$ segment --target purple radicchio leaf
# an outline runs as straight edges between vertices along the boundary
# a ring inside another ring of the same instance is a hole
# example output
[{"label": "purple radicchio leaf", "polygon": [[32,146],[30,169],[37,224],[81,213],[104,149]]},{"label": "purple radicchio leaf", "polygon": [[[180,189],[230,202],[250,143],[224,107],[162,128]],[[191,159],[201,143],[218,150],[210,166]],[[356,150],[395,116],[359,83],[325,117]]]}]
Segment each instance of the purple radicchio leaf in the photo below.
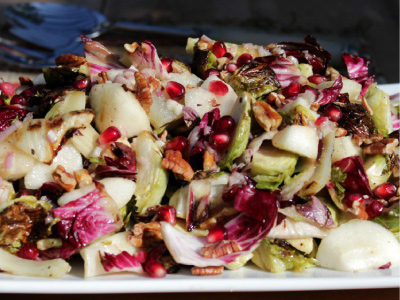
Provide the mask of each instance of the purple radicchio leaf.
[{"label": "purple radicchio leaf", "polygon": [[200,117],[196,111],[192,108],[185,106],[183,109],[183,118],[185,123],[187,127],[191,127],[196,124],[200,121]]},{"label": "purple radicchio leaf", "polygon": [[[188,209],[187,214],[186,227],[187,231],[191,231],[201,223],[207,219],[209,214],[211,202],[210,203],[211,185],[203,181],[193,181],[189,186],[189,190],[188,197],[189,195],[188,204]],[[197,194],[200,193],[200,195]]]},{"label": "purple radicchio leaf", "polygon": [[304,204],[300,204],[296,205],[296,210],[305,218],[315,223],[320,227],[325,228],[332,228],[336,227],[336,223],[333,219],[332,215],[327,206],[320,200],[316,196],[312,196],[311,200]]},{"label": "purple radicchio leaf", "polygon": [[63,206],[57,208],[53,210],[54,217],[60,220],[55,226],[58,233],[62,240],[68,243],[75,248],[75,253],[83,247],[103,236],[118,230],[124,225],[115,202],[111,199],[104,196],[99,189],[96,189],[86,195]]},{"label": "purple radicchio leaf", "polygon": [[319,91],[319,94],[315,102],[321,105],[325,105],[333,102],[336,101],[343,86],[342,78],[340,75],[335,81],[331,87],[323,89]]},{"label": "purple radicchio leaf", "polygon": [[140,274],[144,274],[142,263],[144,263],[145,255],[142,251],[136,254],[131,255],[126,251],[124,251],[119,254],[112,254],[105,252],[103,255],[99,252],[100,257],[100,261],[105,271],[108,272],[112,271],[116,269],[123,271],[131,272]]}]

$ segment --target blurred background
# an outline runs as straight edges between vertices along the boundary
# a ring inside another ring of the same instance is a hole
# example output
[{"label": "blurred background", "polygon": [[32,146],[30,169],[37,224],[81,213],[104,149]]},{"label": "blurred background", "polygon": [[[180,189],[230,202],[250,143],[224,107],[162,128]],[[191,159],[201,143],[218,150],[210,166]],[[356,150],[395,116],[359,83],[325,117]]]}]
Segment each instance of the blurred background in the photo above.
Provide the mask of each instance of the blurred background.
[{"label": "blurred background", "polygon": [[[342,51],[371,58],[371,71],[376,74],[376,80],[380,83],[390,83],[399,82],[399,0],[340,0],[332,1],[310,0],[296,1],[292,0],[280,1],[246,0],[203,0],[199,1],[179,0],[93,0],[51,1],[57,3],[78,5],[90,9],[76,12],[67,8],[51,10],[46,6],[38,6],[44,11],[45,19],[35,11],[38,7],[18,6],[21,1],[9,0],[0,0],[0,76],[6,79],[21,73],[33,75],[44,65],[53,63],[58,50],[68,52],[68,47],[77,52],[81,51],[76,45],[76,32],[80,30],[117,51],[127,42],[150,40],[157,48],[161,55],[176,57],[189,62],[190,58],[185,54],[186,34],[193,36],[205,33],[213,39],[239,43],[250,42],[265,45],[272,42],[291,41],[300,41],[309,34],[317,38],[321,45],[332,53],[332,65],[343,71],[341,56]],[[62,24],[61,28],[53,28],[53,23]],[[127,29],[132,27],[132,23],[136,26],[134,31]],[[44,24],[50,24],[44,31]],[[50,1],[39,1],[46,3]]]}]

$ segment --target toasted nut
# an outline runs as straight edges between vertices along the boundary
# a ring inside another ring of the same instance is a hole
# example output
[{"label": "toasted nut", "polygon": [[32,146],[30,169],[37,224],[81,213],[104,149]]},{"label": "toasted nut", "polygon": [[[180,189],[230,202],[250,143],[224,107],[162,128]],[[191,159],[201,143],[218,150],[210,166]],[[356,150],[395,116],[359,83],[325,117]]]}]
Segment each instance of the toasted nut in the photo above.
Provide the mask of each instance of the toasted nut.
[{"label": "toasted nut", "polygon": [[55,60],[56,65],[59,65],[69,67],[78,67],[83,64],[86,63],[86,59],[83,57],[78,56],[71,54],[65,54],[57,57]]},{"label": "toasted nut", "polygon": [[343,137],[347,135],[347,130],[343,129],[345,128],[338,127],[335,133],[335,137]]},{"label": "toasted nut", "polygon": [[125,44],[124,47],[127,52],[132,54],[133,53],[134,53],[139,46],[139,44],[135,42],[131,44]]},{"label": "toasted nut", "polygon": [[280,107],[284,101],[285,99],[285,98],[282,94],[278,94],[275,92],[271,92],[267,97],[266,99],[268,104],[275,104],[276,107]]},{"label": "toasted nut", "polygon": [[352,137],[352,142],[357,146],[361,146],[362,144],[366,144],[366,145],[381,141],[382,139],[383,141],[383,137],[381,134],[367,135],[360,135],[354,134]]},{"label": "toasted nut", "polygon": [[100,77],[100,83],[106,83],[108,79],[107,73],[105,71],[101,71],[98,76]]},{"label": "toasted nut", "polygon": [[216,258],[227,255],[237,252],[240,252],[241,250],[240,246],[238,245],[236,241],[232,241],[222,240],[222,241],[208,245],[207,245],[201,249],[201,254],[203,257],[210,258]]},{"label": "toasted nut", "polygon": [[268,103],[260,101],[257,101],[253,106],[253,110],[255,118],[259,125],[266,131],[270,131],[274,130],[278,128],[282,122],[282,118]]},{"label": "toasted nut", "polygon": [[191,271],[192,273],[192,275],[205,276],[218,275],[223,273],[224,267],[225,266],[220,266],[216,267],[214,266],[210,266],[208,267],[192,267]]},{"label": "toasted nut", "polygon": [[396,146],[400,145],[398,139],[392,138],[385,138],[380,141],[372,143],[373,144],[368,145],[363,148],[363,152],[366,154],[376,154],[387,155],[394,154],[395,152]]},{"label": "toasted nut", "polygon": [[151,246],[161,241],[162,241],[161,228],[161,223],[153,221],[149,223],[142,223],[142,222],[135,224],[132,230],[130,235],[128,235],[127,240],[135,247],[139,248],[143,248]]},{"label": "toasted nut", "polygon": [[310,109],[314,111],[318,111],[318,110],[320,106],[321,105],[315,102],[314,102],[310,105]]},{"label": "toasted nut", "polygon": [[147,114],[150,112],[150,106],[151,106],[153,102],[151,94],[152,92],[148,82],[143,74],[139,72],[136,72],[135,75],[136,85],[137,99]]},{"label": "toasted nut", "polygon": [[307,126],[309,123],[309,118],[306,113],[305,115],[300,108],[299,110],[296,106],[292,114],[293,115],[293,119],[292,124],[295,125],[300,125]]},{"label": "toasted nut", "polygon": [[74,190],[77,183],[73,175],[67,172],[66,171],[64,167],[60,165],[58,165],[54,172],[53,171],[52,175],[57,184],[59,184],[64,190],[68,192]]},{"label": "toasted nut", "polygon": [[161,166],[165,169],[169,169],[170,170],[177,175],[187,181],[189,181],[193,178],[194,172],[192,168],[188,162],[183,159],[182,154],[180,151],[168,150],[165,153],[165,157],[162,162]]},{"label": "toasted nut", "polygon": [[215,165],[215,160],[214,155],[207,150],[204,152],[203,159],[203,170],[206,171],[210,171],[215,168],[216,164]]},{"label": "toasted nut", "polygon": [[370,115],[373,115],[373,111],[369,105],[365,97],[363,97],[362,100],[362,105]]},{"label": "toasted nut", "polygon": [[82,169],[80,170],[74,171],[74,176],[76,180],[80,187],[86,186],[91,184],[93,181],[93,180],[89,173],[86,169]]},{"label": "toasted nut", "polygon": [[29,77],[25,76],[20,76],[19,79],[20,84],[22,85],[33,86],[33,82],[32,81]]}]

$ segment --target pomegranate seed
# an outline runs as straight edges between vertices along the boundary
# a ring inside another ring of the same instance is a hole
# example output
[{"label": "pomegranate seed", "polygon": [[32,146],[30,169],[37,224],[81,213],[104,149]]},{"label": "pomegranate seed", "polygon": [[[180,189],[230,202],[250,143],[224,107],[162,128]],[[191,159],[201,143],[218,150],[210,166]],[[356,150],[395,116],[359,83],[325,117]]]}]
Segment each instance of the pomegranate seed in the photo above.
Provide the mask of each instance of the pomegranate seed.
[{"label": "pomegranate seed", "polygon": [[213,149],[221,151],[221,150],[225,150],[229,145],[230,141],[230,139],[229,135],[222,133],[214,133],[210,135],[209,140],[210,145]]},{"label": "pomegranate seed", "polygon": [[336,101],[341,103],[348,104],[350,103],[348,94],[346,93],[342,94],[339,94],[339,95]]},{"label": "pomegranate seed", "polygon": [[316,74],[318,75],[314,75],[310,76],[307,78],[309,82],[313,83],[313,84],[317,85],[326,81],[327,81],[326,77]]},{"label": "pomegranate seed", "polygon": [[147,253],[143,250],[139,251],[139,252],[135,254],[135,258],[139,261],[138,262],[142,264],[145,263],[147,257]]},{"label": "pomegranate seed", "polygon": [[227,133],[230,135],[232,134],[236,126],[235,121],[231,116],[224,116],[217,122],[215,130],[216,133]]},{"label": "pomegranate seed", "polygon": [[153,260],[148,262],[145,265],[145,270],[150,277],[155,278],[161,278],[165,277],[167,272],[166,271],[165,267],[160,263],[156,261]]},{"label": "pomegranate seed", "polygon": [[300,92],[298,93],[305,93],[306,91],[310,91],[316,96],[317,94],[315,89],[310,86],[306,85],[305,85],[300,88]]},{"label": "pomegranate seed", "polygon": [[101,133],[98,139],[99,144],[103,145],[106,144],[113,142],[114,142],[120,138],[122,136],[120,131],[116,128],[117,127],[111,126],[109,127]]},{"label": "pomegranate seed", "polygon": [[29,106],[30,104],[27,98],[22,96],[23,95],[14,95],[11,99],[10,104],[12,105],[16,104],[17,105],[25,106]]},{"label": "pomegranate seed", "polygon": [[172,225],[176,225],[176,212],[175,208],[167,205],[163,206],[158,207],[157,212],[158,218],[161,220],[159,221],[164,221],[169,223]]},{"label": "pomegranate seed", "polygon": [[204,79],[207,79],[209,76],[214,75],[218,76],[219,78],[220,74],[220,71],[216,69],[212,68],[208,69],[207,69],[204,74]]},{"label": "pomegranate seed", "polygon": [[[363,198],[362,194],[356,193],[349,193],[351,194],[346,194],[345,197],[344,204],[349,208],[354,208],[358,206],[359,205],[364,202],[364,198]],[[359,203],[355,205],[354,204],[354,203]]]},{"label": "pomegranate seed", "polygon": [[366,211],[368,215],[369,218],[372,219],[377,217],[383,214],[384,208],[384,204],[377,200],[373,201],[367,206]]},{"label": "pomegranate seed", "polygon": [[173,61],[173,59],[165,57],[166,58],[162,58],[161,61],[163,66],[169,74],[170,73],[173,71],[172,65]]},{"label": "pomegranate seed", "polygon": [[342,114],[341,110],[337,105],[333,104],[329,104],[325,109],[324,111],[324,115],[328,117],[330,121],[336,122],[340,120],[342,116]]},{"label": "pomegranate seed", "polygon": [[222,200],[225,202],[232,202],[235,198],[235,196],[240,187],[240,185],[238,184],[234,184],[227,190],[222,194]]},{"label": "pomegranate seed", "polygon": [[216,57],[219,58],[223,57],[224,55],[227,51],[226,47],[224,42],[218,41],[219,42],[215,42],[211,50]]},{"label": "pomegranate seed", "polygon": [[231,53],[227,52],[222,56],[228,58],[228,60],[232,60],[233,59],[233,55]]},{"label": "pomegranate seed", "polygon": [[189,142],[187,138],[182,136],[177,136],[178,137],[174,137],[172,140],[168,141],[166,145],[165,146],[165,150],[173,150],[182,152],[182,153],[186,152],[187,149],[188,151],[189,143]]},{"label": "pomegranate seed", "polygon": [[25,244],[18,250],[17,255],[18,257],[31,260],[35,260],[38,258],[39,254],[39,252],[35,245],[29,244]]},{"label": "pomegranate seed", "polygon": [[209,91],[217,95],[223,96],[227,94],[229,90],[227,86],[223,81],[218,80],[214,80],[209,83]]},{"label": "pomegranate seed", "polygon": [[76,81],[73,85],[74,88],[79,90],[86,89],[88,87],[89,83],[89,79],[87,78],[83,78],[83,79]]},{"label": "pomegranate seed", "polygon": [[387,182],[376,187],[373,192],[378,198],[388,200],[392,197],[396,195],[397,189],[396,185],[392,183]]},{"label": "pomegranate seed", "polygon": [[36,93],[36,91],[35,87],[30,87],[32,88],[25,89],[22,93],[21,91],[21,95],[28,98],[30,97],[34,97]]},{"label": "pomegranate seed", "polygon": [[173,81],[169,81],[166,86],[166,88],[165,88],[167,93],[172,100],[176,100],[177,101],[183,98],[185,94],[185,89],[183,85],[177,82]]},{"label": "pomegranate seed", "polygon": [[318,118],[315,123],[316,125],[317,126],[321,126],[325,121],[326,123],[327,119],[326,117],[318,117]]},{"label": "pomegranate seed", "polygon": [[226,65],[226,70],[231,73],[233,73],[237,70],[238,66],[234,63],[230,63]]},{"label": "pomegranate seed", "polygon": [[241,55],[240,55],[237,60],[237,66],[240,67],[252,61],[253,59],[253,57],[249,54],[245,53]]},{"label": "pomegranate seed", "polygon": [[218,242],[227,238],[227,233],[226,228],[220,225],[217,225],[211,229],[208,234],[206,239],[208,243],[214,243]]},{"label": "pomegranate seed", "polygon": [[300,92],[300,88],[301,88],[300,84],[296,82],[291,82],[290,85],[282,89],[282,93],[286,98],[297,97]]}]

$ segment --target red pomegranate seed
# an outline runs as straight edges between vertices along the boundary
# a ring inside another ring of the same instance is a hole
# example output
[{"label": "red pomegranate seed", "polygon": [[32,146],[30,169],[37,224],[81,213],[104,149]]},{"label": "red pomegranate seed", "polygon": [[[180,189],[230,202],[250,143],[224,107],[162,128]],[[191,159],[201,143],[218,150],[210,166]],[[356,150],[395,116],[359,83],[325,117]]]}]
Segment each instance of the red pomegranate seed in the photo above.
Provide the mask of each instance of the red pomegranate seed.
[{"label": "red pomegranate seed", "polygon": [[237,66],[240,67],[247,63],[251,62],[253,59],[253,57],[249,54],[247,53],[243,53],[245,54],[240,55],[237,60]]},{"label": "red pomegranate seed", "polygon": [[222,56],[228,58],[228,60],[232,60],[233,59],[233,55],[231,53],[227,52]]},{"label": "red pomegranate seed", "polygon": [[23,95],[14,95],[11,99],[10,104],[13,105],[15,104],[23,106],[29,106],[30,103],[29,102],[27,98],[22,96]]},{"label": "red pomegranate seed", "polygon": [[214,80],[209,83],[209,91],[217,95],[223,96],[227,94],[229,90],[227,86],[223,81],[218,80]]},{"label": "red pomegranate seed", "polygon": [[220,74],[220,71],[216,69],[212,68],[208,69],[207,69],[204,74],[204,79],[207,79],[209,76],[214,75],[218,76],[219,78]]},{"label": "red pomegranate seed", "polygon": [[223,57],[224,55],[227,51],[226,47],[224,42],[218,41],[219,42],[215,42],[211,50],[216,57],[219,58]]},{"label": "red pomegranate seed", "polygon": [[160,263],[156,261],[153,260],[148,262],[145,265],[145,270],[148,275],[153,278],[161,278],[165,277],[167,272],[166,271],[165,267]]},{"label": "red pomegranate seed", "polygon": [[227,133],[230,135],[232,134],[236,126],[235,121],[231,116],[224,116],[217,122],[215,130],[216,133]]},{"label": "red pomegranate seed", "polygon": [[122,136],[120,131],[116,128],[117,127],[111,126],[109,127],[101,133],[98,139],[99,144],[103,145],[106,144],[113,142],[114,142],[120,138]]},{"label": "red pomegranate seed", "polygon": [[333,104],[329,104],[325,109],[324,111],[324,115],[329,118],[330,121],[336,122],[340,120],[342,116],[342,114],[341,110],[337,105]]},{"label": "red pomegranate seed", "polygon": [[297,97],[300,92],[300,88],[301,88],[300,84],[296,82],[291,82],[290,85],[282,89],[282,93],[286,98]]},{"label": "red pomegranate seed", "polygon": [[316,90],[310,86],[306,85],[302,86],[301,86],[299,94],[300,93],[305,93],[307,91],[311,91],[316,97],[317,93]]},{"label": "red pomegranate seed", "polygon": [[233,73],[237,70],[238,66],[234,63],[230,63],[226,65],[226,70],[231,73]]},{"label": "red pomegranate seed", "polygon": [[[351,194],[346,194],[345,197],[344,204],[349,208],[355,208],[356,206],[360,204],[364,202],[364,199],[362,194],[356,193],[349,193]],[[356,202],[360,203],[358,204],[357,203],[355,207],[354,205],[355,201]]]},{"label": "red pomegranate seed", "polygon": [[177,82],[173,81],[169,81],[167,84],[165,89],[170,98],[177,101],[183,98],[185,94],[185,89],[183,85]]},{"label": "red pomegranate seed", "polygon": [[207,243],[214,243],[218,242],[227,238],[227,233],[226,228],[220,225],[216,225],[216,226],[212,228],[209,232],[207,236]]},{"label": "red pomegranate seed", "polygon": [[18,257],[31,260],[35,260],[38,258],[39,254],[39,252],[35,245],[29,244],[25,244],[18,250],[17,255]]},{"label": "red pomegranate seed", "polygon": [[214,149],[218,151],[220,151],[224,150],[228,147],[230,142],[230,136],[224,133],[214,133],[210,135],[209,140],[210,146]]},{"label": "red pomegranate seed", "polygon": [[161,206],[157,208],[157,215],[160,220],[160,221],[164,221],[169,223],[172,225],[176,225],[176,212],[175,208],[167,205],[163,206]]},{"label": "red pomegranate seed", "polygon": [[315,123],[317,125],[315,126],[320,126],[329,119],[325,118],[327,117],[318,117],[318,118]]},{"label": "red pomegranate seed", "polygon": [[397,189],[396,185],[392,183],[387,182],[376,187],[373,191],[377,198],[388,200],[392,197],[396,195]]},{"label": "red pomegranate seed", "polygon": [[222,200],[225,202],[232,202],[235,198],[235,196],[240,187],[241,187],[240,184],[234,184],[227,190],[222,194]]},{"label": "red pomegranate seed", "polygon": [[89,79],[87,78],[83,78],[83,79],[76,81],[73,85],[74,88],[79,90],[84,89],[86,89],[88,87],[89,83]]},{"label": "red pomegranate seed", "polygon": [[307,78],[309,82],[313,83],[313,84],[317,85],[326,81],[327,81],[326,77],[316,74],[318,75],[314,75],[310,76]]},{"label": "red pomegranate seed", "polygon": [[173,71],[172,65],[173,61],[173,59],[165,57],[166,58],[162,58],[161,61],[163,66],[169,74],[170,73]]},{"label": "red pomegranate seed", "polygon": [[377,217],[383,214],[384,208],[384,204],[377,200],[374,200],[367,206],[366,211],[368,215],[369,218],[372,219]]},{"label": "red pomegranate seed", "polygon": [[36,88],[34,87],[30,87],[32,88],[25,89],[22,93],[21,91],[21,95],[28,98],[30,97],[34,97],[36,93]]},{"label": "red pomegranate seed", "polygon": [[187,138],[182,136],[178,136],[176,137],[175,137],[171,140],[167,142],[164,149],[167,150],[181,151],[183,153],[187,150],[189,146],[189,142]]},{"label": "red pomegranate seed", "polygon": [[143,250],[139,251],[139,252],[135,254],[135,258],[139,261],[138,262],[142,264],[145,263],[147,257],[147,253]]}]

